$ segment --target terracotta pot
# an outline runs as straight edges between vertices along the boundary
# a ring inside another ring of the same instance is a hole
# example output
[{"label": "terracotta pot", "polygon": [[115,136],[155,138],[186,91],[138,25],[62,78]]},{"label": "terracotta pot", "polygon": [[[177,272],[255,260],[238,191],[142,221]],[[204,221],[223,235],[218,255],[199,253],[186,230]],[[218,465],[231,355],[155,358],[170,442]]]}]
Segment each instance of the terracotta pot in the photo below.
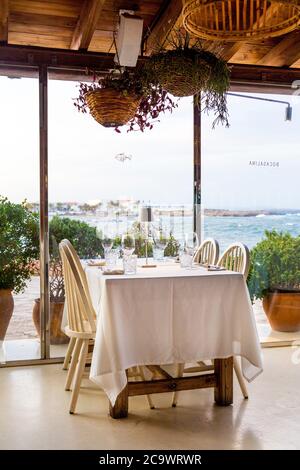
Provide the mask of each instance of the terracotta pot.
[{"label": "terracotta pot", "polygon": [[263,300],[263,307],[273,330],[284,332],[294,332],[300,330],[300,293],[289,293],[276,292],[267,294]]},{"label": "terracotta pot", "polygon": [[[50,302],[50,344],[65,344],[69,342],[69,337],[65,335],[61,328],[64,306],[64,302]],[[38,334],[40,336],[40,299],[35,299],[33,309],[33,321]]]},{"label": "terracotta pot", "polygon": [[5,337],[13,311],[14,307],[14,302],[12,294],[12,291],[8,289],[0,289],[0,340],[3,341]]}]

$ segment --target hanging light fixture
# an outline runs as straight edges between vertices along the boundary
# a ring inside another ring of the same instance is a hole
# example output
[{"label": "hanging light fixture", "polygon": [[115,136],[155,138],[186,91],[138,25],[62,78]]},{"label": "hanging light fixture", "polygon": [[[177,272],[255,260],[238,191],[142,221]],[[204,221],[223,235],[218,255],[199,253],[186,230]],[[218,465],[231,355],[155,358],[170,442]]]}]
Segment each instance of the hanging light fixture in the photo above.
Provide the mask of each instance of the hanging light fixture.
[{"label": "hanging light fixture", "polygon": [[285,34],[297,28],[300,24],[300,0],[183,0],[183,7],[182,14],[184,27],[190,33],[198,37],[209,40],[228,41],[239,41],[260,40]]}]

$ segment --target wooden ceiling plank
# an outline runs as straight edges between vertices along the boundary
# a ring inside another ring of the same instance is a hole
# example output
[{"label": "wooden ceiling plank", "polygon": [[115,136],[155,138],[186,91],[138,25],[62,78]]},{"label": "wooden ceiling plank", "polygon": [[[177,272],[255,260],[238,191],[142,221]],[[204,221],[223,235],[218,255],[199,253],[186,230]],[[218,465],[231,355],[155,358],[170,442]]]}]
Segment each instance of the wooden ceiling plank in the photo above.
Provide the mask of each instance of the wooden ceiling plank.
[{"label": "wooden ceiling plank", "polygon": [[8,0],[4,0],[0,1],[0,42],[2,42],[7,43],[8,37],[8,24],[9,8],[9,4]]},{"label": "wooden ceiling plank", "polygon": [[10,11],[14,13],[42,14],[56,16],[74,17],[78,17],[81,7],[82,2],[77,0],[67,1],[60,1],[58,0],[54,2],[47,0],[40,1],[32,0],[9,0],[10,7]]},{"label": "wooden ceiling plank", "polygon": [[182,0],[172,0],[168,2],[165,2],[165,6],[154,21],[152,27],[150,27],[150,33],[146,38],[146,54],[149,54],[155,51],[158,47],[163,45],[165,42],[172,29],[175,25],[181,13],[182,9]]},{"label": "wooden ceiling plank", "polygon": [[300,57],[300,31],[296,31],[288,34],[261,59],[257,63],[258,65],[277,66],[279,67],[284,66],[292,66]]},{"label": "wooden ceiling plank", "polygon": [[85,0],[73,35],[70,48],[73,50],[87,50],[90,44],[93,35],[96,28],[99,17],[104,5],[105,0]]},{"label": "wooden ceiling plank", "polygon": [[75,18],[59,16],[48,15],[40,14],[16,13],[10,11],[9,20],[9,25],[19,24],[28,25],[35,25],[50,26],[65,27],[72,28],[74,32],[74,30],[77,22]]},{"label": "wooden ceiling plank", "polygon": [[226,45],[221,52],[221,56],[225,61],[229,62],[232,58],[241,48],[243,43],[242,44],[239,42],[234,42],[236,43],[231,43]]}]

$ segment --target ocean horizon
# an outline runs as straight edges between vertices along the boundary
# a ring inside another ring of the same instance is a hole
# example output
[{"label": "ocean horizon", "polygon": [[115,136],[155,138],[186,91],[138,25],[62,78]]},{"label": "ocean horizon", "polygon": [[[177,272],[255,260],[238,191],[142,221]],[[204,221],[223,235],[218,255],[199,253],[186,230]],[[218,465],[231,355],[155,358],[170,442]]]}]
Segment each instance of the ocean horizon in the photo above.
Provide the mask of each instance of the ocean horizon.
[{"label": "ocean horizon", "polygon": [[[250,249],[263,239],[265,231],[275,230],[279,232],[287,232],[294,236],[300,235],[300,212],[293,212],[272,214],[258,214],[254,216],[224,216],[206,215],[202,216],[201,229],[202,239],[209,237],[215,238],[219,242],[221,250],[225,250],[228,245],[237,241],[241,242],[247,245]],[[139,219],[131,214],[130,216],[122,215],[105,217],[94,214],[88,215],[67,215],[73,219],[78,219],[86,222],[95,227],[104,234],[109,234],[114,236],[122,234],[131,229],[133,223]],[[193,215],[172,215],[161,215],[155,219],[153,225],[157,227],[161,227],[166,233],[172,232],[175,238],[179,239],[183,238],[185,233],[193,231]]]}]

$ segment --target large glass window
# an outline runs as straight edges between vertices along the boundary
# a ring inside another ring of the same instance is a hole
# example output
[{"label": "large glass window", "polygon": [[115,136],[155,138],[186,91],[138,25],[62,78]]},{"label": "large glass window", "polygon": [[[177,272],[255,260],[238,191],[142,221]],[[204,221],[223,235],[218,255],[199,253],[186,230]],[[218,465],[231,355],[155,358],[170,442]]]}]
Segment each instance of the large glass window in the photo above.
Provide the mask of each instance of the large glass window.
[{"label": "large glass window", "polygon": [[[256,256],[252,250],[251,257],[255,264],[256,284],[254,290],[258,296],[262,296],[265,283],[292,291],[298,287],[300,281],[296,260],[298,256],[296,249],[300,232],[300,187],[298,183],[298,175],[300,170],[298,127],[300,116],[300,102],[297,96],[251,94],[249,96],[290,102],[293,109],[292,121],[285,121],[286,104],[229,96],[228,103],[230,118],[230,129],[219,127],[212,131],[210,121],[207,117],[203,119],[202,156],[202,196],[204,215],[204,235],[216,238],[219,242],[222,252],[230,244],[240,240],[251,249],[259,245],[259,252]],[[291,334],[280,331],[273,331],[262,306],[261,298],[257,298],[254,304],[254,308],[261,338],[269,342],[292,340],[300,336],[295,325],[291,327]],[[265,231],[288,234],[294,237],[290,240],[288,235],[278,235],[276,239]],[[266,240],[264,246],[259,242]],[[268,266],[273,266],[271,271]]]},{"label": "large glass window", "polygon": [[[7,361],[40,358],[40,347],[38,327],[39,315],[38,300],[40,296],[38,251],[39,229],[38,219],[39,201],[39,163],[38,82],[37,78],[10,78],[6,76],[0,76],[0,88],[1,110],[0,116],[1,138],[0,203],[0,297],[2,308],[0,338],[0,345],[4,343]],[[11,300],[9,291],[12,291],[14,306]],[[6,74],[10,76],[10,72],[6,70]],[[36,72],[33,77],[38,77]],[[11,77],[15,74],[11,71]],[[29,276],[29,264],[31,264]],[[4,355],[2,348],[2,360]],[[1,73],[5,73],[1,68]]]},{"label": "large glass window", "polygon": [[[49,202],[50,238],[53,234],[58,244],[62,236],[71,238],[81,258],[94,258],[103,254],[101,243],[94,238],[111,236],[118,242],[126,231],[133,231],[138,239],[138,228],[139,207],[143,204],[150,204],[154,210],[154,225],[162,229],[167,236],[177,237],[186,231],[192,230],[193,178],[193,110],[191,98],[180,101],[178,109],[172,114],[162,115],[151,131],[129,133],[123,128],[120,134],[113,129],[106,129],[101,126],[89,115],[79,113],[73,104],[73,99],[79,94],[76,82],[49,80]],[[52,355],[63,355],[59,352],[66,346],[52,344]],[[141,257],[145,253],[142,247],[135,250]],[[90,227],[97,228],[98,233],[91,231]],[[79,242],[74,235],[80,232]]]}]

